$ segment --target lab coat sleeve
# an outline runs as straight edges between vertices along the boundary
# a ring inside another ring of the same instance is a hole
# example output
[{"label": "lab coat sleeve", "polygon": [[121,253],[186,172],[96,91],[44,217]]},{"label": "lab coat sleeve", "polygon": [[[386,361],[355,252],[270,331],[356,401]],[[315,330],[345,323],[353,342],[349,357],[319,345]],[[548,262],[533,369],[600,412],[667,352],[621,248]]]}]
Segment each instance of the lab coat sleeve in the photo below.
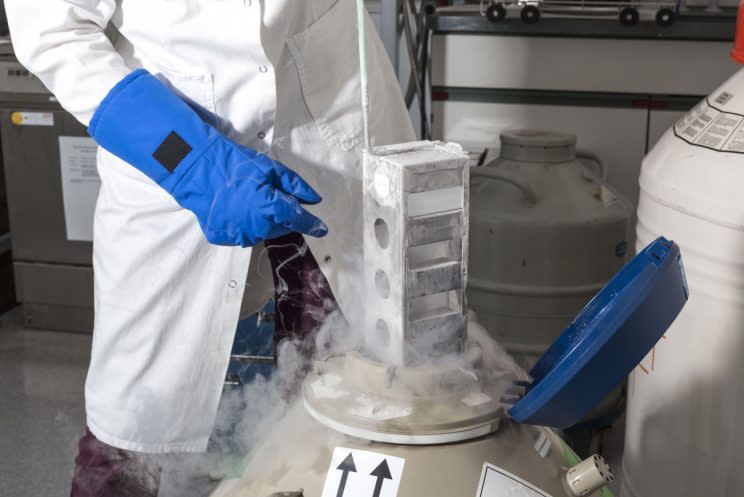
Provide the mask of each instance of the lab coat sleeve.
[{"label": "lab coat sleeve", "polygon": [[116,0],[4,0],[14,49],[20,62],[40,79],[56,97],[64,108],[87,126],[97,107],[112,88],[131,71],[103,32],[116,9]]}]

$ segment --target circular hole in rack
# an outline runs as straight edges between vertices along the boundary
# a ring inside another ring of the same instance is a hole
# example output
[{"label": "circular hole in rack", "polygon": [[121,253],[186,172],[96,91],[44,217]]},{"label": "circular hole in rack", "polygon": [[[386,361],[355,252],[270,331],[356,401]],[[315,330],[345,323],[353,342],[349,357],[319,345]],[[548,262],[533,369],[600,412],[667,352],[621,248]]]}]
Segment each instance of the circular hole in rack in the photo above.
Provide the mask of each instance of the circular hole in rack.
[{"label": "circular hole in rack", "polygon": [[375,236],[379,246],[384,249],[388,247],[390,240],[390,235],[388,225],[382,218],[376,219],[374,224]]},{"label": "circular hole in rack", "polygon": [[376,323],[376,334],[379,341],[379,345],[384,348],[388,347],[390,340],[390,329],[387,323],[382,319],[378,319]]},{"label": "circular hole in rack", "polygon": [[382,270],[378,270],[375,274],[375,283],[378,294],[383,298],[386,299],[390,296],[390,282],[388,277],[386,273]]}]

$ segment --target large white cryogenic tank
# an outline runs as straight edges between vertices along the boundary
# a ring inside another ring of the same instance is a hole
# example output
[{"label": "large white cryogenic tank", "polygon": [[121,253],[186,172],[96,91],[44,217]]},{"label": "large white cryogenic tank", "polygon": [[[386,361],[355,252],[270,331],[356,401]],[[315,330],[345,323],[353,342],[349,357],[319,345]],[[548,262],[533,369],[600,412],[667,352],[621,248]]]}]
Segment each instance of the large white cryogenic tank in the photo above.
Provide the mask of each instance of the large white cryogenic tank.
[{"label": "large white cryogenic tank", "polygon": [[624,378],[660,337],[687,301],[678,246],[662,237],[652,243],[605,286],[540,359],[527,379],[513,374],[490,340],[469,332],[464,294],[467,275],[469,159],[459,146],[420,142],[376,149],[364,155],[364,207],[366,326],[361,330],[366,342],[357,350],[324,354],[303,384],[301,398],[285,411],[237,478],[223,482],[212,497],[501,497],[515,495],[527,497],[612,497],[603,486],[613,478],[607,466],[598,455],[580,462],[550,427],[569,427],[582,418]]},{"label": "large white cryogenic tank", "polygon": [[576,157],[577,136],[563,133],[523,130],[505,132],[501,137],[501,156],[483,167],[471,168],[471,232],[469,290],[469,303],[486,329],[526,367],[530,367],[574,317],[625,262],[631,207],[601,178],[602,174],[593,174]]},{"label": "large white cryogenic tank", "polygon": [[667,132],[644,161],[640,181],[641,190],[637,232],[639,248],[662,232],[674,238],[684,254],[690,293],[689,304],[666,335],[629,378],[629,399],[623,471],[624,497],[663,495],[679,497],[720,497],[744,494],[744,452],[740,449],[744,443],[744,359],[744,205],[742,190],[744,183],[744,71],[740,71]]}]

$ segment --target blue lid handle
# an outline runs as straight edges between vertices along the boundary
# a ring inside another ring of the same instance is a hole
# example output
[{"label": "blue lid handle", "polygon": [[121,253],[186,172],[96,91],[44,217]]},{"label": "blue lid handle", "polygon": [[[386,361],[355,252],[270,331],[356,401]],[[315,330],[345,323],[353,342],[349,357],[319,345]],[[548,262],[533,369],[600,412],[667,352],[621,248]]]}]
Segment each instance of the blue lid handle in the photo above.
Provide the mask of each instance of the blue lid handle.
[{"label": "blue lid handle", "polygon": [[592,300],[539,360],[530,373],[534,381],[528,387],[526,394],[508,410],[510,416],[520,423],[566,428],[578,423],[629,374],[652,349],[677,317],[688,299],[688,291],[679,247],[673,242],[661,237],[649,245],[622,269]]}]

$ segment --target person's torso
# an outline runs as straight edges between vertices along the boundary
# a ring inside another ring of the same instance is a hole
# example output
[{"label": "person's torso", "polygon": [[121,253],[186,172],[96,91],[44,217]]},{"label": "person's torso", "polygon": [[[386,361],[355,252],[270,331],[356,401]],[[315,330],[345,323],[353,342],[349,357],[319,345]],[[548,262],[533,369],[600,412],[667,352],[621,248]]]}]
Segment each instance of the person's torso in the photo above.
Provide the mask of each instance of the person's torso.
[{"label": "person's torso", "polygon": [[[285,78],[281,73],[290,69],[294,71],[287,44],[320,21],[344,7],[343,16],[337,14],[332,22],[325,22],[324,31],[335,28],[325,34],[328,39],[337,38],[356,22],[347,0],[183,0],[121,0],[111,24],[117,31],[115,46],[131,68],[144,67],[168,82],[185,97],[220,117],[219,128],[248,146],[265,151],[269,149],[275,133],[278,83]],[[335,78],[334,65],[341,63],[339,54],[322,53],[329,63],[327,78]],[[347,43],[337,46],[347,60],[355,60]]]},{"label": "person's torso", "polygon": [[287,38],[303,31],[326,14],[339,0],[121,0],[111,22],[133,46],[141,57],[155,60],[166,66],[178,65],[181,69],[204,70],[214,70],[228,64],[243,64],[252,57],[265,54],[273,64],[277,63]]}]

